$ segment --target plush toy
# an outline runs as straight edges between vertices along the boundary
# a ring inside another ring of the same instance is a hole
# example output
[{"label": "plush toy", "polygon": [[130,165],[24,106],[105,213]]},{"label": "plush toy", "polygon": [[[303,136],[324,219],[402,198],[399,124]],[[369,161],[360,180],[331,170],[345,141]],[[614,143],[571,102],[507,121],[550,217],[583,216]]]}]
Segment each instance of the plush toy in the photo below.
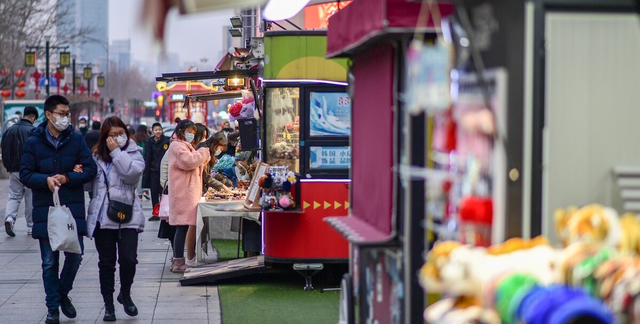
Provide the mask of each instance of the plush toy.
[{"label": "plush toy", "polygon": [[291,205],[291,201],[290,197],[286,195],[282,195],[279,201],[279,205],[284,209],[289,208]]},{"label": "plush toy", "polygon": [[589,244],[595,244],[610,247],[619,247],[622,242],[626,245],[630,244],[623,239],[624,234],[620,219],[617,213],[613,208],[607,207],[597,204],[591,204],[578,209],[570,206],[567,210],[559,209],[555,211],[554,216],[557,232],[564,245],[567,246],[576,242],[583,242]]}]

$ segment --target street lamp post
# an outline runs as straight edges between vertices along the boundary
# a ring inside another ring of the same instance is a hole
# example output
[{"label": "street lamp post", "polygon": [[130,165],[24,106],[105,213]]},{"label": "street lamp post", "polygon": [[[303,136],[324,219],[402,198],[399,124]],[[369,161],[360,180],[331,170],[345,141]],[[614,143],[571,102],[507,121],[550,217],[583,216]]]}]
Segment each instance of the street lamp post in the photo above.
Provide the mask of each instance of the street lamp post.
[{"label": "street lamp post", "polygon": [[49,53],[50,47],[50,40],[51,36],[47,35],[46,37],[45,35],[46,45],[46,66],[45,77],[46,93],[48,98],[50,94],[50,83],[49,85],[50,77],[50,73],[49,69],[50,63]]},{"label": "street lamp post", "polygon": [[[51,36],[49,35],[45,35],[46,44],[44,48],[45,50],[45,58],[46,62],[45,73],[45,78],[46,92],[47,98],[50,94],[50,50],[53,49],[58,50],[62,49],[66,50],[70,46],[50,46],[50,42]],[[31,50],[36,49],[43,49],[43,46],[38,46],[26,45],[27,49]],[[37,65],[35,62],[35,55],[34,57],[34,66],[36,66],[36,73],[37,71]],[[38,83],[39,79],[36,79],[36,88]],[[37,93],[36,96],[37,98]]]},{"label": "street lamp post", "polygon": [[73,88],[72,92],[75,97],[76,94],[76,81],[75,83],[76,77],[76,55],[72,55],[72,80]]}]

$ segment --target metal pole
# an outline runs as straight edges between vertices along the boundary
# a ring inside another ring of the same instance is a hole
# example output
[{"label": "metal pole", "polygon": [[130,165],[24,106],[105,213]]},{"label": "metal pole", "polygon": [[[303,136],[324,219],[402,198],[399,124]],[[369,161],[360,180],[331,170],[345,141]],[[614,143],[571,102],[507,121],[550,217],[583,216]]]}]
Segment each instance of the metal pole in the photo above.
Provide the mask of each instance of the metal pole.
[{"label": "metal pole", "polygon": [[50,48],[50,43],[48,39],[46,42],[46,71],[45,75],[46,81],[45,79],[46,87],[46,93],[48,98],[50,94],[50,84],[49,86],[50,77],[49,64],[50,64],[49,60]]},{"label": "metal pole", "polygon": [[[91,79],[90,77],[87,81],[88,87],[88,97],[90,100],[91,96]],[[89,99],[88,104],[88,119],[87,124],[91,119],[91,103]]]},{"label": "metal pole", "polygon": [[75,97],[76,94],[76,81],[75,83],[76,77],[76,60],[77,59],[73,58],[72,63],[72,82],[73,88],[72,92]]}]

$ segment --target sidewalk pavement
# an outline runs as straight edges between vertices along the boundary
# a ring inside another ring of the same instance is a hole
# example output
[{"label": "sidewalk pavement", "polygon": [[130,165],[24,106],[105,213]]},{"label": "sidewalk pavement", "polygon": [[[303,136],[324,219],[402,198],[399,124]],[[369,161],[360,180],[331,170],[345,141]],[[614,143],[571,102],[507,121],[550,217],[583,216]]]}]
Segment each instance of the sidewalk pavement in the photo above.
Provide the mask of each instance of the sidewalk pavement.
[{"label": "sidewalk pavement", "polygon": [[[147,222],[144,232],[140,235],[137,270],[132,290],[132,298],[139,310],[138,316],[130,317],[124,313],[122,305],[116,303],[116,315],[118,322],[154,324],[173,323],[221,323],[221,311],[217,286],[209,285],[182,287],[179,283],[182,274],[174,274],[169,271],[170,247],[166,240],[157,238],[159,222]],[[0,232],[0,323],[43,323],[46,315],[45,296],[42,278],[40,253],[37,241],[26,234],[26,223],[24,219],[22,206],[15,226],[16,237],[8,237],[3,228],[5,210],[8,192],[8,180],[0,180],[0,218],[2,225]],[[84,237],[85,250],[82,263],[70,295],[79,315],[74,319],[69,319],[60,313],[61,323],[103,323],[104,308],[99,286],[98,271],[98,258],[94,241]],[[119,290],[119,275],[116,269],[116,295]],[[147,203],[145,213],[151,215],[151,205]],[[60,263],[62,268],[63,258],[62,254]]]}]

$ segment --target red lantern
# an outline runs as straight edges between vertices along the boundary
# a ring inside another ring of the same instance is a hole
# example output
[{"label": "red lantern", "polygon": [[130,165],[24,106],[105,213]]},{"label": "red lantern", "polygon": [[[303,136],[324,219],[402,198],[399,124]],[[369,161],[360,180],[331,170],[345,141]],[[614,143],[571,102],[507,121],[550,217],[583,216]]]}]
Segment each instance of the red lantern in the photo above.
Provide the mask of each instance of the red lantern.
[{"label": "red lantern", "polygon": [[40,74],[38,70],[37,70],[31,75],[35,80],[35,99],[38,99],[38,93],[39,80],[42,75]]},{"label": "red lantern", "polygon": [[26,94],[26,92],[22,90],[18,90],[17,92],[16,90],[15,96],[19,98],[20,99],[22,99]]},{"label": "red lantern", "polygon": [[70,89],[69,86],[65,83],[65,84],[62,88],[62,90],[64,91],[65,97]]},{"label": "red lantern", "polygon": [[17,86],[18,88],[22,88],[26,86],[26,82],[23,80],[19,82]]},{"label": "red lantern", "polygon": [[88,89],[83,85],[85,84],[81,84],[78,88],[78,90],[80,93],[81,94],[86,90]]},{"label": "red lantern", "polygon": [[4,90],[0,91],[0,96],[2,96],[5,100],[11,95],[11,91],[9,90]]},{"label": "red lantern", "polygon": [[18,70],[15,72],[15,76],[19,78],[20,77],[24,76],[26,72],[27,71],[22,70]]},{"label": "red lantern", "polygon": [[8,69],[2,69],[4,70],[0,70],[0,75],[4,76],[10,73],[10,70]]},{"label": "red lantern", "polygon": [[93,96],[97,99],[95,100],[99,99],[100,95],[100,92],[96,89],[93,94]]}]

